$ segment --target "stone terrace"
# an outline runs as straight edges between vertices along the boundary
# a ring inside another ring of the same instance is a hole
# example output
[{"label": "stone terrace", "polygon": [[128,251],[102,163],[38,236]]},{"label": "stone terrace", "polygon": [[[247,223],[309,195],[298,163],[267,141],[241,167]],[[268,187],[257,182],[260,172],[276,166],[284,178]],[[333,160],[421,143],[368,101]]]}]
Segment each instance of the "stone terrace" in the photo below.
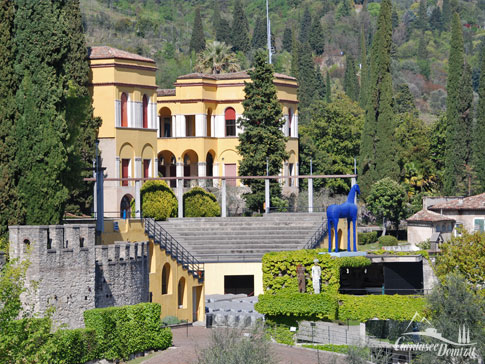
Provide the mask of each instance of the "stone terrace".
[{"label": "stone terrace", "polygon": [[317,229],[323,222],[323,213],[274,213],[267,216],[259,217],[196,218],[172,219],[162,222],[157,222],[193,255],[202,262],[217,262],[260,261],[263,254],[273,251],[294,250],[302,249]]}]

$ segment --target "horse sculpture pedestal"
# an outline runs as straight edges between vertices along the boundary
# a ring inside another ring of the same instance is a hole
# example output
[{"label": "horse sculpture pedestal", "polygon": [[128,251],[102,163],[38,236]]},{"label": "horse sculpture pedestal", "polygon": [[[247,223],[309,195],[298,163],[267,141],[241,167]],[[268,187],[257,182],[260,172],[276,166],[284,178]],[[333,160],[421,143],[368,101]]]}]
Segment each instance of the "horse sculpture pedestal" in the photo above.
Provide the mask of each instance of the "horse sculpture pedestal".
[{"label": "horse sculpture pedestal", "polygon": [[345,203],[338,205],[332,205],[327,208],[328,240],[328,251],[332,253],[332,225],[335,233],[335,252],[339,252],[338,239],[338,223],[340,218],[347,218],[347,251],[351,252],[350,231],[350,224],[352,221],[353,229],[353,251],[357,252],[356,232],[357,206],[354,202],[356,193],[360,194],[360,187],[356,184],[353,185]]}]

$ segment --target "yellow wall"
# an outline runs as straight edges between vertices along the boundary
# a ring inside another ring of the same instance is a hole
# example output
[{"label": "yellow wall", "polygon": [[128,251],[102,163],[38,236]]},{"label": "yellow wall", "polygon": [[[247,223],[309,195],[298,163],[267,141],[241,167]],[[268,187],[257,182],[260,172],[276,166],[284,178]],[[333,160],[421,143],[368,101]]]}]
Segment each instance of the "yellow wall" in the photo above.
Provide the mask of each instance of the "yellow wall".
[{"label": "yellow wall", "polygon": [[[158,245],[153,243],[150,239],[149,254],[149,289],[152,295],[152,302],[160,303],[162,307],[162,318],[166,316],[175,316],[182,320],[193,321],[193,294],[196,293],[197,309],[197,321],[205,321],[205,301],[204,282],[200,282],[178,263]],[[106,231],[101,235],[102,245],[111,244],[117,241],[145,241],[149,238],[145,235],[143,226],[140,220],[130,219],[125,220],[118,220],[119,232],[113,232],[113,221],[106,220],[104,226]],[[166,263],[170,266],[169,282],[167,294],[162,294],[162,270]],[[182,308],[178,304],[178,284],[181,279],[185,281],[184,288],[184,294]]]},{"label": "yellow wall", "polygon": [[253,263],[205,263],[205,294],[209,295],[212,294],[224,294],[224,275],[254,275],[254,288],[255,290],[254,295],[256,296],[263,293],[262,263],[257,262]]},{"label": "yellow wall", "polygon": [[[347,250],[347,219],[340,219],[338,224],[339,240],[339,250]],[[328,249],[328,234],[324,239],[320,246],[322,248]],[[351,249],[353,252],[353,227],[351,222],[350,231],[350,237]],[[335,248],[335,240],[334,229],[332,229],[332,250],[336,249]],[[359,250],[358,239],[358,234],[356,231],[356,242],[357,250]]]}]

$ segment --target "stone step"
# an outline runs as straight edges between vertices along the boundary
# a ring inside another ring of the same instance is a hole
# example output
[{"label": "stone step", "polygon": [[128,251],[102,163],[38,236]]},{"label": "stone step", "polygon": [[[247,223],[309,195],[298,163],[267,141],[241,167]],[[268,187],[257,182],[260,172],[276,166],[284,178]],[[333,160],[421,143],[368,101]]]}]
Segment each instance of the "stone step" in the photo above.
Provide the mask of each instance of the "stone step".
[{"label": "stone step", "polygon": [[316,220],[322,220],[325,218],[324,214],[318,213],[313,214],[303,213],[286,213],[282,214],[271,214],[267,216],[255,217],[198,217],[200,218],[187,217],[182,219],[176,218],[169,218],[167,221],[171,222],[176,221],[188,221],[195,222],[200,221],[204,222],[219,221],[269,221],[271,220],[276,221],[283,221],[288,220],[293,221],[296,219],[305,220],[303,219]]},{"label": "stone step", "polygon": [[276,233],[264,232],[249,234],[245,232],[241,232],[240,234],[232,234],[228,235],[220,234],[195,234],[197,233],[189,234],[187,233],[174,236],[172,237],[179,238],[187,242],[204,240],[203,241],[211,240],[220,241],[246,240],[262,240],[271,239],[275,240],[282,239],[293,239],[300,240],[309,234],[306,230],[302,232]]}]

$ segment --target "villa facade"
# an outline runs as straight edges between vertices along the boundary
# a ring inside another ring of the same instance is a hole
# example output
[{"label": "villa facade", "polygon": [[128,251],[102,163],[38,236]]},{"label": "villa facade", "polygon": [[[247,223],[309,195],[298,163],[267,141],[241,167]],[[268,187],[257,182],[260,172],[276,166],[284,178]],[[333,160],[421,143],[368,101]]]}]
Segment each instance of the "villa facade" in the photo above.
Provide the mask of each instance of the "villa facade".
[{"label": "villa facade", "polygon": [[[153,60],[110,47],[101,46],[89,48],[91,88],[95,116],[101,117],[103,121],[99,131],[99,146],[103,165],[106,169],[106,178],[191,177],[195,179],[185,181],[185,187],[196,185],[218,187],[219,180],[196,179],[207,176],[238,176],[238,167],[241,157],[237,152],[238,138],[241,131],[236,120],[243,114],[244,83],[251,80],[246,72],[213,75],[191,74],[178,77],[174,89],[158,89],[156,85],[156,65]],[[290,158],[281,166],[281,176],[298,176],[298,118],[297,83],[295,78],[280,74],[274,74],[274,82],[285,120],[282,130],[285,136],[289,137],[286,148]],[[130,203],[135,195],[135,184],[131,181],[106,181],[104,186],[105,215],[116,217],[130,209]],[[288,189],[297,191],[298,179],[282,179],[282,184]],[[227,185],[239,185],[240,180],[228,180]],[[171,180],[169,184],[174,188],[177,181]]]}]

